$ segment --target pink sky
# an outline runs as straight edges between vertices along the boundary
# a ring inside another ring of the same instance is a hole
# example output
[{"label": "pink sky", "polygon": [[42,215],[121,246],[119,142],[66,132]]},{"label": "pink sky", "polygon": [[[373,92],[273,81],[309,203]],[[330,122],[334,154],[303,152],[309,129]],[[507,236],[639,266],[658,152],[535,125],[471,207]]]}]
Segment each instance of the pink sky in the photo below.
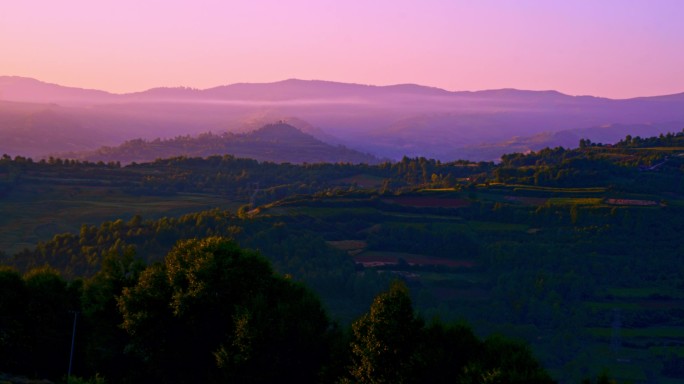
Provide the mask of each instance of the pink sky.
[{"label": "pink sky", "polygon": [[158,86],[187,86],[202,88],[239,82],[271,82],[289,78],[314,79],[382,85],[412,82],[452,90],[511,88],[539,90],[554,89],[572,95],[592,95],[619,98],[684,92],[684,1],[678,0],[425,0],[313,1],[283,0],[5,0],[0,2],[0,75],[25,76],[59,84],[121,92],[139,91]]}]

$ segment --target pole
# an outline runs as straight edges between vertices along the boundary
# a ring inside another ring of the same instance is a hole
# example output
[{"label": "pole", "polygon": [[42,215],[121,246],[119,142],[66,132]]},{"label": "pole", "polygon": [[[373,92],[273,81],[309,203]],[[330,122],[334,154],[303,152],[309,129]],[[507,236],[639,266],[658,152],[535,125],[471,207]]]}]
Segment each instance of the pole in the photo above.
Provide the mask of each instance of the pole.
[{"label": "pole", "polygon": [[76,311],[71,311],[69,312],[73,312],[74,316],[73,328],[72,333],[71,351],[70,354],[69,365],[67,379],[67,384],[70,383],[70,377],[72,369],[72,365],[74,349],[75,341],[76,324],[78,312]]}]

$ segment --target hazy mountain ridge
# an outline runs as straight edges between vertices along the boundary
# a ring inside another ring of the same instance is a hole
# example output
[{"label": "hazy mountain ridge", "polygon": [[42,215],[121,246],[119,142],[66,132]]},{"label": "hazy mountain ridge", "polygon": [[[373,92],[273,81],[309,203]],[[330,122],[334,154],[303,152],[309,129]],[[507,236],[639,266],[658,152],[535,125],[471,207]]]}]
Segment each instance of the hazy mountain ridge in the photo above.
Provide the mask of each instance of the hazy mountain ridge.
[{"label": "hazy mountain ridge", "polygon": [[43,82],[35,79],[16,76],[0,76],[0,100],[36,103],[82,103],[97,102],[99,103],[116,100],[117,95],[105,91],[65,86]]},{"label": "hazy mountain ridge", "polygon": [[[582,132],[581,137],[602,142],[602,126],[648,126],[648,136],[671,131],[673,126],[684,125],[684,93],[671,95],[616,100],[590,96],[569,96],[556,91],[528,91],[512,89],[454,92],[411,84],[377,86],[291,79],[273,83],[240,83],[201,90],[189,88],[157,88],[131,94],[117,94],[59,86],[25,78],[0,77],[0,100],[38,103],[68,117],[83,129],[74,137],[57,123],[50,129],[19,129],[7,124],[0,125],[0,151],[15,155],[41,156],[53,152],[93,150],[103,145],[116,145],[136,137],[149,140],[210,132],[245,132],[269,122],[285,120],[328,143],[340,144],[382,157],[398,159],[404,155],[433,157],[446,161],[461,158],[488,160],[520,149],[520,145],[504,146],[515,138],[552,137],[554,133],[565,131]],[[28,144],[39,134],[48,141],[45,147],[18,146],[10,143],[19,140]],[[11,113],[2,108],[0,115]],[[565,139],[548,142],[569,142]],[[489,151],[478,151],[487,146]],[[620,132],[618,138],[628,133]]]},{"label": "hazy mountain ridge", "polygon": [[497,160],[504,151],[508,153],[524,153],[536,151],[546,148],[553,148],[557,147],[572,148],[578,147],[579,140],[589,138],[595,143],[613,144],[623,139],[628,135],[635,137],[644,137],[657,136],[661,134],[681,132],[684,128],[684,124],[671,122],[654,125],[650,124],[611,124],[589,128],[565,130],[556,132],[545,132],[531,136],[521,137],[514,137],[502,142],[485,144],[460,148],[452,155],[466,153],[466,158],[482,160]]},{"label": "hazy mountain ridge", "polygon": [[94,151],[56,154],[55,157],[83,160],[94,162],[114,162],[119,161],[123,163],[148,162],[160,158],[167,158],[179,156],[194,157],[206,157],[214,155],[230,155],[240,158],[248,158],[279,163],[331,163],[376,164],[381,161],[374,156],[349,149],[342,146],[333,146],[325,143],[291,125],[281,122],[267,125],[255,130],[244,134],[225,133],[221,134],[205,133],[194,137],[186,136],[163,140],[158,139],[150,141],[140,139],[130,140],[116,147],[103,147]]}]

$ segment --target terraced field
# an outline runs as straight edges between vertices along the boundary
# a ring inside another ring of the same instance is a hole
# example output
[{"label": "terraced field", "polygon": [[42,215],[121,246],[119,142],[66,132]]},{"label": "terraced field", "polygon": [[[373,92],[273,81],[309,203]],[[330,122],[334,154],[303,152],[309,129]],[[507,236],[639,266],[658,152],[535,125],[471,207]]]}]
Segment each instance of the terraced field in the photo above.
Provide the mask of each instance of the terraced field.
[{"label": "terraced field", "polygon": [[95,186],[77,185],[69,186],[58,185],[16,189],[6,196],[0,199],[2,210],[0,217],[0,248],[10,255],[25,248],[32,248],[40,241],[48,240],[56,234],[68,232],[77,233],[82,224],[98,224],[105,221],[111,221],[119,219],[128,220],[137,214],[147,219],[153,219],[165,216],[178,216],[186,213],[215,208],[237,210],[241,203],[229,201],[220,196],[205,194],[181,193],[172,195],[148,196],[135,196],[116,189]]}]

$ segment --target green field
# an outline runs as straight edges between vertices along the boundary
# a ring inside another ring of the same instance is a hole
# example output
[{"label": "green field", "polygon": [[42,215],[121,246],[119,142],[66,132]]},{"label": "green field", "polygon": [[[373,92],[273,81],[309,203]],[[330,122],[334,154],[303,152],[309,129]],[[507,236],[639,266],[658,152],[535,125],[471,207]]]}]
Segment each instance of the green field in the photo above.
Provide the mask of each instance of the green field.
[{"label": "green field", "polygon": [[194,193],[183,193],[167,196],[135,196],[104,187],[78,187],[57,186],[35,189],[18,189],[0,200],[3,213],[0,217],[0,248],[10,255],[25,248],[32,248],[40,241],[50,240],[55,234],[70,232],[78,232],[82,224],[93,224],[98,225],[102,222],[120,219],[128,220],[135,215],[139,215],[146,219],[152,219],[168,216],[178,216],[186,213],[215,208],[237,210],[242,202],[232,202],[220,196]]},{"label": "green field", "polygon": [[589,193],[601,193],[606,192],[607,189],[603,187],[589,187],[585,188],[571,187],[555,187],[541,186],[519,185],[512,184],[505,186],[511,188],[515,191],[537,191],[553,193],[582,193],[580,194]]},{"label": "green field", "polygon": [[548,204],[555,205],[599,205],[603,203],[603,198],[594,198],[572,197],[565,197],[563,198],[548,198]]}]

